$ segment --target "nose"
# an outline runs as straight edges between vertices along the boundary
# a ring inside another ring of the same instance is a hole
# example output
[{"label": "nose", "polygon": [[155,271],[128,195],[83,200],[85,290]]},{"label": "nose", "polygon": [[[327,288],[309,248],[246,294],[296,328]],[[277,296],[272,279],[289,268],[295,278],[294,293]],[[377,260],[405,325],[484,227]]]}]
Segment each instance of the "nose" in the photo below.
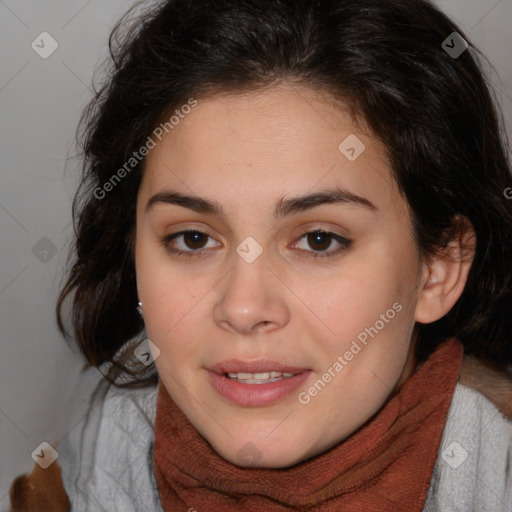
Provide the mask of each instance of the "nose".
[{"label": "nose", "polygon": [[214,320],[220,328],[245,335],[257,333],[269,332],[283,327],[289,322],[290,312],[287,302],[287,288],[277,276],[275,269],[271,269],[265,251],[254,261],[249,263],[235,253],[233,267],[217,288],[221,292],[214,306]]}]

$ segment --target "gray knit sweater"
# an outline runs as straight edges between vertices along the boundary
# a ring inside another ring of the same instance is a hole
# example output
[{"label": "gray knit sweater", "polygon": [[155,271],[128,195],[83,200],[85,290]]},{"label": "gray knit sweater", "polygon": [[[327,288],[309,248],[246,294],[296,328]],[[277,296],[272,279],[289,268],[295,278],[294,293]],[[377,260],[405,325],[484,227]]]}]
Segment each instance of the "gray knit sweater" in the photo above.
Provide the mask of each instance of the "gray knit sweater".
[{"label": "gray knit sweater", "polygon": [[[73,512],[162,512],[154,473],[153,460],[154,425],[158,387],[122,390],[101,381],[94,395],[94,405],[86,418],[61,441],[58,450],[64,485],[71,502]],[[512,421],[508,421],[484,396],[465,386],[457,384],[449,413],[424,512],[512,512]]]}]

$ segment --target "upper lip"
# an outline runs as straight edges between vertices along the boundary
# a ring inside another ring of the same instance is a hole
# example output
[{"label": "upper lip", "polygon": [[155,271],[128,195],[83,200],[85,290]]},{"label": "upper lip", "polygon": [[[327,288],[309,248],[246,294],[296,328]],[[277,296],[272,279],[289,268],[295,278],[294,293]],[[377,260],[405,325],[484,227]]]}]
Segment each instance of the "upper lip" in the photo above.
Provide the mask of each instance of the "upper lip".
[{"label": "upper lip", "polygon": [[246,361],[234,359],[230,359],[218,363],[210,367],[209,370],[217,374],[234,373],[244,372],[249,373],[260,373],[274,371],[284,373],[300,373],[309,370],[308,368],[294,366],[290,366],[271,360]]}]

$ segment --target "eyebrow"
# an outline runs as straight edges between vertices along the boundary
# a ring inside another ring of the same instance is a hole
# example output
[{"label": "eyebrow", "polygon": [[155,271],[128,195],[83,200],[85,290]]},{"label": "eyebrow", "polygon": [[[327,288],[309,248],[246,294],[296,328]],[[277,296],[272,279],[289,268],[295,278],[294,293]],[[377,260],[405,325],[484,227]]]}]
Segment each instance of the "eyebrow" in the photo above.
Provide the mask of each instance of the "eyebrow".
[{"label": "eyebrow", "polygon": [[[338,187],[336,188],[290,198],[282,198],[276,205],[274,211],[274,216],[278,219],[297,213],[307,211],[322,205],[331,204],[346,204],[358,206],[373,212],[378,210],[374,204],[365,198]],[[193,195],[186,195],[179,192],[170,190],[157,193],[150,198],[146,205],[146,212],[158,203],[172,204],[187,208],[199,213],[218,216],[225,219],[226,216],[221,205],[216,201]]]}]

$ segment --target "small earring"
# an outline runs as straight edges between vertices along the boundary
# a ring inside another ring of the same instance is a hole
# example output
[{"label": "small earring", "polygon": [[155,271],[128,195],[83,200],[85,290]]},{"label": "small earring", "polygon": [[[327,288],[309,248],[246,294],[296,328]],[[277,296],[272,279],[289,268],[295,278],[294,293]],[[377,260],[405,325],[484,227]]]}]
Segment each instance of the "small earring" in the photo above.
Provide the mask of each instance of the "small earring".
[{"label": "small earring", "polygon": [[137,308],[136,308],[142,318],[143,315],[142,308],[142,302],[140,301],[139,300],[138,304]]}]

